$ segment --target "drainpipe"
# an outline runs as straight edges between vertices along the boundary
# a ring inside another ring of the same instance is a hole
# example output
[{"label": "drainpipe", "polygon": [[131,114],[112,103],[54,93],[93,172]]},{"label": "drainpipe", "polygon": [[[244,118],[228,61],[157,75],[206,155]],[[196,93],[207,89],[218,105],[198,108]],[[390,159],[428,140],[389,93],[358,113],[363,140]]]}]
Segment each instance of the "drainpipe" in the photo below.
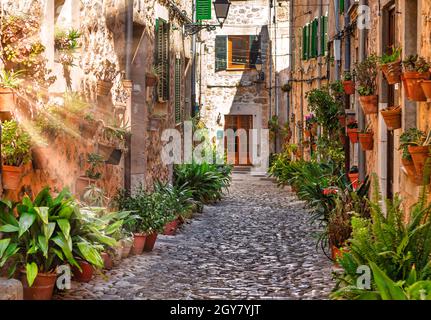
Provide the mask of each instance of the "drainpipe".
[{"label": "drainpipe", "polygon": [[[270,55],[269,58],[269,118],[273,117],[272,116],[272,50],[272,40],[270,40],[271,42],[271,46],[269,54]],[[271,15],[273,4],[273,0],[270,0],[269,3],[269,23],[270,37],[271,39],[272,31],[272,19]]]},{"label": "drainpipe", "polygon": [[[365,48],[366,35],[366,31],[363,27],[359,31],[359,52],[358,59],[360,63],[365,59],[366,51],[365,53],[366,47]],[[365,160],[366,162],[365,152],[360,148],[358,148],[358,158],[359,180],[362,181],[365,179]],[[363,112],[358,103],[356,98],[356,106],[358,118],[358,129],[363,130],[365,126],[365,116]],[[366,5],[368,1],[364,0],[360,0],[360,5]]]},{"label": "drainpipe", "polygon": [[[344,71],[350,71],[351,65],[351,43],[350,34],[345,34],[344,41],[345,46],[344,47],[345,58],[344,63]],[[350,166],[350,144],[349,139],[345,139],[345,167],[346,173],[349,172]],[[350,0],[345,0],[344,17],[344,27],[345,29],[350,26],[350,16],[348,13],[350,5]],[[346,95],[346,102],[350,110],[350,95]]]},{"label": "drainpipe", "polygon": [[[340,29],[339,20],[339,0],[334,0],[334,11],[335,23],[336,35],[334,40],[334,52],[336,47],[335,44],[336,43],[335,41],[340,41],[339,38]],[[335,75],[335,80],[339,80],[340,79],[339,68],[339,60],[335,60],[335,72],[334,77]]]},{"label": "drainpipe", "polygon": [[[191,109],[192,107],[191,114],[193,118],[196,114],[196,108],[195,110],[196,104],[196,36],[194,33],[191,38],[192,43],[191,44],[192,55],[191,74]],[[192,0],[192,23],[196,23],[196,0]]]},{"label": "drainpipe", "polygon": [[[131,70],[132,56],[133,34],[133,0],[126,0],[126,33],[125,72],[125,77],[127,80],[131,80]],[[124,158],[124,185],[126,190],[130,192],[131,190],[131,135],[127,135],[126,139],[126,143],[127,151]]]}]

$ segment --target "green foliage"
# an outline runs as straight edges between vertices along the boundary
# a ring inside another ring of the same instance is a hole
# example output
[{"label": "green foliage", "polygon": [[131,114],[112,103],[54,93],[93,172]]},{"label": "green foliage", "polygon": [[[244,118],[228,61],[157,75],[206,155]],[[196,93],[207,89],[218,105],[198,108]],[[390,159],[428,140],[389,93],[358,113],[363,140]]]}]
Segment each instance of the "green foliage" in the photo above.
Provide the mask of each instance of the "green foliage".
[{"label": "green foliage", "polygon": [[2,131],[1,152],[3,163],[4,165],[15,166],[19,166],[23,165],[27,163],[31,160],[31,154],[30,150],[31,146],[31,138],[27,132],[14,120],[4,121],[2,125]]},{"label": "green foliage", "polygon": [[379,61],[381,65],[382,65],[395,62],[399,60],[400,60],[402,50],[401,47],[396,47],[392,46],[391,51],[391,53],[387,54],[386,53],[379,57]]},{"label": "green foliage", "polygon": [[353,80],[353,74],[349,71],[345,71],[343,75],[343,80],[345,81],[349,81]]},{"label": "green foliage", "polygon": [[417,55],[410,55],[402,62],[405,70],[408,71],[413,72],[417,72],[421,73],[428,72],[431,66],[425,59],[425,58],[421,57],[416,54]]},{"label": "green foliage", "polygon": [[195,163],[189,164],[176,165],[174,168],[174,186],[182,186],[186,187],[192,191],[192,196],[194,200],[204,204],[216,201],[221,200],[224,191],[229,187],[231,178],[230,177],[232,166],[226,165],[217,165],[205,163],[200,164]]},{"label": "green foliage", "polygon": [[306,98],[308,103],[308,107],[309,111],[313,113],[317,117],[317,122],[327,130],[328,130],[330,134],[338,130],[339,124],[337,118],[339,111],[339,106],[335,99],[331,95],[328,87],[324,87],[320,89],[312,89],[306,93]]},{"label": "green foliage", "polygon": [[[9,258],[15,257],[10,274],[12,274],[17,265],[26,268],[28,281],[31,286],[38,272],[53,272],[58,265],[66,263],[80,268],[76,258],[80,258],[87,261],[93,265],[101,268],[104,264],[99,252],[103,249],[102,245],[115,245],[115,240],[107,236],[101,226],[79,209],[78,205],[66,188],[54,198],[51,194],[49,188],[44,188],[33,201],[26,195],[21,202],[17,203],[2,201],[0,213],[0,231],[6,234],[7,239],[10,239],[8,246]],[[20,217],[15,218],[14,209]],[[16,253],[10,255],[11,251]]]},{"label": "green foliage", "polygon": [[55,49],[65,51],[71,51],[75,50],[79,48],[79,43],[78,41],[81,36],[81,33],[76,29],[71,28],[73,29],[65,30],[56,30],[55,34],[54,43]]},{"label": "green foliage", "polygon": [[[336,291],[333,296],[347,298],[358,298],[367,292],[354,287],[357,279],[356,269],[360,265],[369,265],[373,263],[393,281],[407,281],[413,277],[418,280],[428,280],[431,275],[430,263],[431,245],[431,207],[426,202],[426,194],[424,189],[418,202],[411,208],[410,213],[406,216],[401,207],[401,199],[396,195],[393,200],[385,199],[386,213],[381,208],[377,181],[375,179],[373,199],[369,202],[371,219],[353,216],[351,223],[352,227],[352,236],[350,241],[350,251],[345,253],[338,261],[344,270],[343,274],[339,277]],[[379,291],[379,285],[375,278],[372,284],[372,291]]]},{"label": "green foliage", "polygon": [[89,163],[90,167],[86,171],[86,175],[88,178],[97,180],[101,178],[102,176],[102,172],[101,174],[100,169],[104,162],[104,157],[96,153],[89,153],[87,156],[87,162]]},{"label": "green foliage", "polygon": [[377,80],[378,70],[377,66],[378,58],[376,55],[372,54],[362,61],[355,64],[355,73],[358,84],[358,92],[361,96],[365,96],[374,95],[377,89]]},{"label": "green foliage", "polygon": [[14,72],[12,71],[2,70],[2,71],[0,75],[0,87],[5,88],[13,89],[17,89],[22,81],[21,76],[23,72],[21,71]]}]

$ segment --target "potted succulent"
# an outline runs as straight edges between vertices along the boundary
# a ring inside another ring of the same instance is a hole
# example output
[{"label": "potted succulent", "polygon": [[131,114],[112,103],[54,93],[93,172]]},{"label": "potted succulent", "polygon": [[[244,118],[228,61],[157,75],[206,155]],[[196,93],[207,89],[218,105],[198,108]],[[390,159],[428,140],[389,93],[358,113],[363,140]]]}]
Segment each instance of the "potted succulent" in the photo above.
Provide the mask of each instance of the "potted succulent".
[{"label": "potted succulent", "polygon": [[19,86],[21,82],[20,76],[22,73],[22,71],[13,72],[13,71],[2,70],[0,74],[0,112],[9,112],[13,110],[15,106],[15,91]]},{"label": "potted succulent", "polygon": [[417,135],[422,136],[422,132],[421,134],[416,128],[411,128],[401,134],[399,139],[400,141],[400,146],[399,150],[402,150],[401,162],[406,171],[408,176],[412,179],[416,179],[417,176],[414,164],[410,153],[408,150],[409,143],[414,137],[419,136]]},{"label": "potted succulent", "polygon": [[401,80],[402,67],[401,64],[401,48],[392,47],[390,53],[382,55],[380,58],[380,67],[389,85],[392,85],[400,82]]},{"label": "potted succulent", "polygon": [[362,149],[367,151],[369,150],[373,150],[373,146],[374,142],[373,137],[373,133],[371,129],[370,130],[369,125],[367,125],[365,129],[362,131],[358,133],[358,137],[360,145],[361,145]]},{"label": "potted succulent", "polygon": [[358,125],[357,121],[350,121],[347,125],[347,130],[346,128],[347,134],[352,144],[354,144],[358,142]]},{"label": "potted succulent", "polygon": [[345,71],[343,77],[343,85],[344,91],[347,95],[351,95],[355,93],[355,84],[353,80],[353,76],[351,72],[349,71]]},{"label": "potted succulent", "polygon": [[352,166],[349,171],[348,176],[353,188],[356,189],[357,189],[358,185],[359,174],[359,170],[357,166]]},{"label": "potted succulent", "polygon": [[417,55],[409,55],[403,62],[404,71],[402,75],[402,78],[405,89],[406,95],[409,100],[416,101],[426,101],[427,99],[422,88],[421,83],[424,80],[428,80],[430,77],[430,65],[424,58]]},{"label": "potted succulent", "polygon": [[391,106],[380,111],[383,118],[387,126],[388,131],[389,130],[393,130],[401,128],[401,107],[399,106]]},{"label": "potted succulent", "polygon": [[377,56],[373,54],[365,59],[361,62],[355,64],[355,73],[358,84],[358,92],[360,96],[359,98],[364,114],[374,114],[378,112],[378,96],[376,95],[377,87]]},{"label": "potted succulent", "polygon": [[431,135],[431,130],[426,134],[422,131],[415,128],[411,128],[404,133],[403,140],[404,142],[399,146],[403,147],[407,146],[409,152],[411,156],[415,169],[416,173],[418,177],[423,177],[426,162],[429,157],[430,153]]},{"label": "potted succulent", "polygon": [[2,129],[1,152],[3,164],[2,167],[2,176],[3,188],[9,190],[15,190],[18,188],[25,165],[31,161],[31,137],[16,121],[13,120],[9,121],[4,121],[2,125]]},{"label": "potted succulent", "polygon": [[96,72],[96,76],[98,80],[97,83],[97,94],[100,96],[105,96],[109,95],[110,92],[113,85],[113,81],[119,73],[119,72],[116,67],[115,63],[111,62],[110,60],[106,59],[102,64],[102,65],[101,69]]}]

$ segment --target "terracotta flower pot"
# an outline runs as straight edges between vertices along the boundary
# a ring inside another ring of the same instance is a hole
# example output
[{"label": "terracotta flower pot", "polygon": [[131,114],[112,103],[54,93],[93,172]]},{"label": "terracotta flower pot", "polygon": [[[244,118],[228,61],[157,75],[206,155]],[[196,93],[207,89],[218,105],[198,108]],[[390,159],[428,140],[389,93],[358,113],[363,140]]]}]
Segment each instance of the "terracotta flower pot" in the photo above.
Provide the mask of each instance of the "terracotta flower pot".
[{"label": "terracotta flower pot", "polygon": [[11,112],[15,107],[15,93],[12,89],[8,88],[1,88],[0,86],[0,112]]},{"label": "terracotta flower pot", "polygon": [[3,188],[7,190],[17,190],[21,181],[21,179],[23,172],[23,166],[18,167],[14,166],[11,166],[3,165],[2,170],[2,178]]},{"label": "terracotta flower pot", "polygon": [[104,263],[104,269],[109,270],[111,270],[113,267],[113,262],[111,256],[106,252],[102,252],[101,255],[102,258]]},{"label": "terracotta flower pot", "polygon": [[122,258],[127,258],[129,255],[131,251],[132,245],[133,247],[133,242],[129,241],[122,241]]},{"label": "terracotta flower pot", "polygon": [[113,85],[113,83],[111,82],[100,80],[98,80],[97,83],[97,94],[100,96],[107,96],[109,95]]},{"label": "terracotta flower pot", "polygon": [[82,270],[81,272],[77,267],[74,266],[72,267],[73,279],[78,282],[84,282],[86,283],[91,281],[94,273],[94,268],[89,262],[85,261],[80,261],[78,262]]},{"label": "terracotta flower pot", "polygon": [[364,114],[374,114],[378,112],[378,96],[376,95],[373,95],[369,96],[360,96],[359,98]]},{"label": "terracotta flower pot", "polygon": [[381,66],[381,69],[389,85],[392,85],[400,82],[401,80],[401,75],[402,71],[401,60],[399,60],[394,62],[385,64]]},{"label": "terracotta flower pot", "polygon": [[178,225],[178,220],[176,219],[170,222],[169,222],[165,225],[163,234],[166,235],[175,235]]},{"label": "terracotta flower pot", "polygon": [[354,144],[358,142],[358,129],[356,128],[347,128],[346,131],[349,138],[352,144]]},{"label": "terracotta flower pot", "polygon": [[359,182],[358,184],[359,180],[359,173],[348,173],[348,176],[353,188],[356,189],[357,189]]},{"label": "terracotta flower pot", "polygon": [[345,80],[344,82],[343,80],[343,85],[344,91],[347,95],[351,95],[355,93],[355,85],[354,81],[350,80]]},{"label": "terracotta flower pot", "polygon": [[53,293],[54,287],[56,283],[57,275],[56,273],[38,273],[31,287],[28,286],[26,271],[21,271],[20,279],[23,286],[23,296],[24,300],[51,300]]},{"label": "terracotta flower pot", "polygon": [[340,141],[342,145],[344,145],[346,141],[345,136],[345,134],[344,133],[340,133],[339,136]]},{"label": "terracotta flower pot", "polygon": [[133,245],[131,250],[132,254],[137,255],[138,255],[142,254],[143,250],[144,249],[147,236],[146,234],[135,233],[133,239]]},{"label": "terracotta flower pot", "polygon": [[153,232],[147,236],[147,239],[145,243],[144,251],[148,252],[153,250],[157,239],[157,232]]},{"label": "terracotta flower pot", "polygon": [[404,86],[405,86],[406,95],[409,100],[416,101],[426,101],[427,99],[422,88],[420,81],[429,79],[429,72],[422,73],[416,72],[404,72],[402,76]]},{"label": "terracotta flower pot", "polygon": [[145,80],[146,86],[151,87],[155,86],[156,85],[158,81],[157,77],[153,74],[149,73],[146,73]]},{"label": "terracotta flower pot", "polygon": [[427,159],[428,158],[430,153],[429,146],[408,146],[408,150],[412,158],[416,173],[419,177],[423,177],[425,164]]},{"label": "terracotta flower pot", "polygon": [[338,115],[337,117],[340,125],[341,127],[345,127],[346,125],[346,115]]},{"label": "terracotta flower pot", "polygon": [[425,96],[429,102],[431,99],[431,80],[421,80],[420,83],[421,86]]},{"label": "terracotta flower pot", "polygon": [[363,150],[372,150],[374,141],[373,140],[373,133],[359,133],[358,136],[360,144]]},{"label": "terracotta flower pot", "polygon": [[311,135],[311,131],[306,129],[305,131],[304,129],[304,136],[306,137],[310,137]]},{"label": "terracotta flower pot", "polygon": [[409,159],[402,158],[401,161],[403,166],[406,170],[409,177],[414,178],[416,177],[416,172],[413,161]]},{"label": "terracotta flower pot", "polygon": [[400,128],[401,128],[401,108],[393,108],[395,109],[381,110],[381,112],[382,116],[387,126],[388,131],[389,130],[394,130]]}]

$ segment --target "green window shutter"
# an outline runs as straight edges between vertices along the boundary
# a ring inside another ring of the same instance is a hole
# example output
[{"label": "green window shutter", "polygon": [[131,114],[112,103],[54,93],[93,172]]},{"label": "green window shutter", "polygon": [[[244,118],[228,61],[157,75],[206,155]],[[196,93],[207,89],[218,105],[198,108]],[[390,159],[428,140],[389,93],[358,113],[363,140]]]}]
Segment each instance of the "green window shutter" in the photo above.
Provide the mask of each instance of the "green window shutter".
[{"label": "green window shutter", "polygon": [[313,20],[311,26],[311,57],[315,58],[318,54],[318,22],[317,18]]},{"label": "green window shutter", "polygon": [[227,66],[227,36],[216,36],[215,43],[215,72],[219,71],[226,70]]},{"label": "green window shutter", "polygon": [[328,17],[326,16],[321,16],[320,19],[320,37],[321,35],[320,42],[321,40],[320,46],[320,50],[319,54],[322,56],[325,55],[327,48],[327,41],[328,43],[327,35],[327,31]]},{"label": "green window shutter", "polygon": [[157,95],[159,101],[164,101],[169,100],[169,35],[169,24],[164,21],[160,19],[156,19],[156,35],[155,58],[157,71],[159,78],[157,86]]},{"label": "green window shutter", "polygon": [[339,13],[343,13],[344,11],[345,5],[345,1],[343,0],[339,0]]},{"label": "green window shutter", "polygon": [[196,19],[199,20],[211,20],[211,0],[196,0]]},{"label": "green window shutter", "polygon": [[306,27],[306,44],[307,60],[311,58],[311,48],[310,43],[311,29],[311,25],[309,22]]},{"label": "green window shutter", "polygon": [[181,112],[181,59],[176,57],[175,62],[175,123],[177,124],[181,122],[182,121]]}]

